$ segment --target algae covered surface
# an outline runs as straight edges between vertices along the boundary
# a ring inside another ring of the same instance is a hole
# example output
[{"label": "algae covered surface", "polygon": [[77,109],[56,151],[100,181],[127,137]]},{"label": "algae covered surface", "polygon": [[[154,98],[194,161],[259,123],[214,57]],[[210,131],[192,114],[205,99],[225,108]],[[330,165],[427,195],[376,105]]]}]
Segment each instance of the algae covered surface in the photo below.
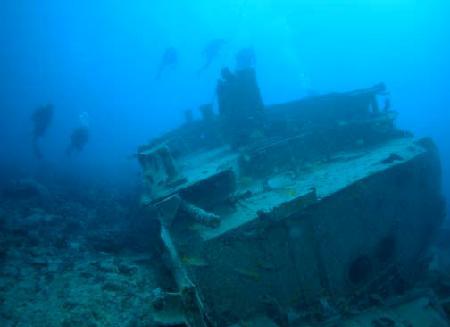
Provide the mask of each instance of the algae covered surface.
[{"label": "algae covered surface", "polygon": [[105,201],[104,205],[113,206],[103,210],[75,201],[70,201],[47,203],[43,206],[39,198],[21,199],[9,198],[0,202],[0,221],[2,227],[0,233],[0,326],[152,326],[151,306],[152,290],[165,284],[164,277],[159,260],[154,257],[156,245],[129,240],[134,237],[121,220],[131,213],[113,199]]}]

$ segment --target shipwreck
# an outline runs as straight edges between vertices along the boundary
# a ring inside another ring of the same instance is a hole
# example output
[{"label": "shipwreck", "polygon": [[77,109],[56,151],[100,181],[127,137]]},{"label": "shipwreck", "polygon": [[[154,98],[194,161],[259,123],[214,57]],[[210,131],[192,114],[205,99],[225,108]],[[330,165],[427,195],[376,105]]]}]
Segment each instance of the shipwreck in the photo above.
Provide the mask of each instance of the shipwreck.
[{"label": "shipwreck", "polygon": [[288,103],[266,106],[262,100],[253,68],[232,72],[224,68],[217,86],[217,110],[210,104],[199,107],[200,119],[193,119],[192,112],[187,112],[185,124],[140,147],[137,156],[142,167],[145,189],[141,200],[149,219],[156,219],[159,223],[161,241],[164,246],[162,257],[173,282],[172,289],[156,289],[152,306],[156,323],[160,325],[187,326],[250,326],[252,321],[254,326],[306,326],[310,323],[325,323],[350,316],[355,307],[369,307],[368,303],[406,293],[420,278],[423,268],[423,256],[444,219],[445,204],[441,191],[440,159],[431,139],[415,139],[412,134],[396,127],[396,113],[391,108],[388,91],[383,83],[367,89],[309,97]]}]

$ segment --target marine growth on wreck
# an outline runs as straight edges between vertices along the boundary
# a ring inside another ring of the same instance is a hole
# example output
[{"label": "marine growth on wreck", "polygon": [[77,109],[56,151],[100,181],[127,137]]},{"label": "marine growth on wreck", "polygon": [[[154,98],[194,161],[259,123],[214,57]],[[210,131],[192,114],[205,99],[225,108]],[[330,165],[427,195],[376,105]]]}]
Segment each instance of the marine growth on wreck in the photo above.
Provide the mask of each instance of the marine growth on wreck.
[{"label": "marine growth on wreck", "polygon": [[[444,219],[445,206],[441,192],[440,158],[431,139],[414,139],[413,135],[396,127],[396,113],[390,106],[388,89],[382,83],[366,89],[308,97],[301,100],[270,106],[265,105],[259,90],[254,69],[245,68],[234,72],[224,69],[217,85],[217,113],[210,103],[200,107],[201,120],[187,119],[183,125],[140,147],[137,156],[142,168],[145,187],[141,199],[148,218],[158,221],[160,238],[163,244],[161,255],[172,279],[171,290],[159,288],[153,304],[155,321],[161,324],[184,324],[188,326],[230,326],[234,324],[262,326],[300,326],[348,319],[349,327],[356,311],[368,310],[373,302],[386,302],[397,297],[397,304],[391,307],[414,305],[399,299],[421,282],[423,266],[423,256]],[[371,326],[394,326],[395,321],[373,319]],[[420,294],[411,298],[411,302],[432,295]]]}]

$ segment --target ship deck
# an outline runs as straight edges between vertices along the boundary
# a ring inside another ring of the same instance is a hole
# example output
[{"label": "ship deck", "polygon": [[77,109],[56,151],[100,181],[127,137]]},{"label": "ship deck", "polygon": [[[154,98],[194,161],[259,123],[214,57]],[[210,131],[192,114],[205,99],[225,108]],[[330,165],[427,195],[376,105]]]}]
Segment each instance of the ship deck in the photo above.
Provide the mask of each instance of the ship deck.
[{"label": "ship deck", "polygon": [[288,172],[273,176],[268,181],[270,186],[269,190],[263,188],[261,181],[241,183],[240,190],[252,190],[252,196],[239,202],[235,211],[221,216],[222,222],[219,227],[213,229],[199,225],[195,227],[199,234],[204,240],[213,239],[242,226],[258,218],[258,212],[271,212],[285,203],[300,200],[313,190],[315,190],[318,201],[348,187],[353,184],[370,176],[412,160],[426,151],[423,147],[417,144],[413,138],[402,138],[393,140],[376,147],[366,148],[338,154],[326,162],[319,162],[305,166],[296,177]]}]

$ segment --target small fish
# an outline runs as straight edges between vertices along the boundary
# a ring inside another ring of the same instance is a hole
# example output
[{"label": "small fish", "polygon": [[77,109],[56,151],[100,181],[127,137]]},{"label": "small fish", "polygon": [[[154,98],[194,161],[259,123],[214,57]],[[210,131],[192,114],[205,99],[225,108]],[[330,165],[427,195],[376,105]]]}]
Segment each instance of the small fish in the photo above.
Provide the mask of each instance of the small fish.
[{"label": "small fish", "polygon": [[188,266],[199,267],[204,267],[208,266],[208,264],[203,258],[192,256],[183,256],[181,259],[182,263]]},{"label": "small fish", "polygon": [[235,272],[244,277],[251,279],[255,281],[259,281],[260,279],[260,274],[259,274],[256,272],[248,269],[236,268],[232,270],[236,271]]},{"label": "small fish", "polygon": [[254,131],[250,134],[250,138],[254,140],[262,139],[264,136],[264,135],[261,131],[257,130]]},{"label": "small fish", "polygon": [[278,270],[276,266],[271,262],[266,260],[257,260],[256,265],[257,268],[262,270],[269,271],[274,271]]},{"label": "small fish", "polygon": [[286,190],[286,194],[292,197],[295,197],[297,194],[297,190],[294,188],[290,188]]},{"label": "small fish", "polygon": [[204,230],[204,226],[201,226],[203,225],[196,223],[194,223],[190,225],[189,224],[188,229],[191,231],[196,232]]},{"label": "small fish", "polygon": [[252,185],[253,184],[253,180],[249,177],[242,177],[239,179],[239,183],[241,187],[248,187]]},{"label": "small fish", "polygon": [[293,187],[281,187],[279,188],[274,188],[274,192],[275,191],[283,195],[284,195],[288,196],[293,197],[297,196],[297,189]]}]

